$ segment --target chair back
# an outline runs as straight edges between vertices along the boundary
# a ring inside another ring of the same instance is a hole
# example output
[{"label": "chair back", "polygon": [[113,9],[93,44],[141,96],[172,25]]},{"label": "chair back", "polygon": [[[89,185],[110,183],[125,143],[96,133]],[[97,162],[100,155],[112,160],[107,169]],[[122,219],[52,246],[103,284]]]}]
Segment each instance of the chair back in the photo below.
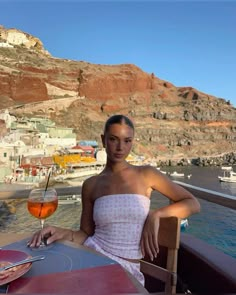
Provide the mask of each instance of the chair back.
[{"label": "chair back", "polygon": [[177,266],[178,252],[180,241],[181,220],[176,217],[169,217],[167,218],[161,218],[158,236],[158,242],[160,251],[157,257],[152,261],[145,257],[145,258],[141,260],[141,270],[145,277],[145,286],[149,292],[153,292],[162,291],[157,288],[160,288],[160,281],[164,283],[164,288],[166,293],[171,294],[176,294],[177,276]]}]

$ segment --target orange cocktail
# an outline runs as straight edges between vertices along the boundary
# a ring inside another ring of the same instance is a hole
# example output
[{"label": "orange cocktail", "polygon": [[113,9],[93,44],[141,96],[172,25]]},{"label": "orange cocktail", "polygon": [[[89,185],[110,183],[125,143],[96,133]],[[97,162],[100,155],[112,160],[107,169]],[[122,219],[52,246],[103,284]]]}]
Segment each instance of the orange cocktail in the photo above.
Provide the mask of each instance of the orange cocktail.
[{"label": "orange cocktail", "polygon": [[39,219],[45,219],[52,215],[56,210],[58,205],[58,202],[57,197],[53,196],[51,197],[46,199],[38,197],[34,198],[28,200],[28,211],[35,217]]}]

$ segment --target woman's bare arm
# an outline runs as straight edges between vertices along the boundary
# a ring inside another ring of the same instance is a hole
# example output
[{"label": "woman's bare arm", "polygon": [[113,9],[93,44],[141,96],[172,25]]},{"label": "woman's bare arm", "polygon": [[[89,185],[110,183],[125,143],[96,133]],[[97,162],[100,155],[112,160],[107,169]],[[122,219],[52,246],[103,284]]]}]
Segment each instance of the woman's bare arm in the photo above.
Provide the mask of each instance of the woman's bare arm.
[{"label": "woman's bare arm", "polygon": [[155,170],[152,167],[145,170],[144,172],[145,176],[148,182],[152,189],[158,191],[169,199],[172,203],[162,208],[156,209],[150,211],[145,223],[141,240],[141,248],[143,255],[148,254],[152,260],[157,254],[159,250],[158,243],[158,235],[160,218],[167,217],[175,216],[181,218],[185,218],[191,215],[200,211],[200,205],[197,199],[189,192],[180,186],[171,181],[168,177]]},{"label": "woman's bare arm", "polygon": [[93,235],[95,228],[95,226],[93,218],[93,211],[94,201],[92,197],[93,196],[93,192],[94,184],[96,180],[96,176],[88,179],[84,181],[82,188],[82,210],[80,224],[80,230],[81,230],[88,236],[89,236]]}]

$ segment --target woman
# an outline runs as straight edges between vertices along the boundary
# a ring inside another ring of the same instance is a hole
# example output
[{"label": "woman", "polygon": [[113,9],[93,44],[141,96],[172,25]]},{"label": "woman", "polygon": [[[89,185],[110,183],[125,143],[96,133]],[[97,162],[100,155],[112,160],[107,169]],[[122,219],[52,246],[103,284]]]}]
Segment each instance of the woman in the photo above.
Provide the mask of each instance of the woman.
[{"label": "woman", "polygon": [[[47,240],[48,244],[60,239],[65,239],[82,244],[102,253],[116,261],[129,271],[144,285],[144,279],[140,269],[139,259],[146,255],[152,259],[158,255],[158,239],[159,221],[161,217],[165,217],[176,216],[180,218],[185,218],[190,215],[200,211],[200,205],[194,196],[186,190],[172,182],[170,179],[153,167],[149,166],[135,166],[128,163],[126,159],[130,152],[134,141],[134,127],[132,122],[128,117],[121,115],[114,115],[108,119],[105,125],[104,133],[101,137],[107,154],[107,162],[103,171],[98,175],[91,177],[84,181],[82,188],[82,212],[81,217],[80,230],[74,231],[50,226],[35,234],[29,244],[30,247],[37,247],[44,236],[50,236]],[[172,201],[172,204],[160,209],[150,210],[150,198],[153,190],[158,191]]]}]

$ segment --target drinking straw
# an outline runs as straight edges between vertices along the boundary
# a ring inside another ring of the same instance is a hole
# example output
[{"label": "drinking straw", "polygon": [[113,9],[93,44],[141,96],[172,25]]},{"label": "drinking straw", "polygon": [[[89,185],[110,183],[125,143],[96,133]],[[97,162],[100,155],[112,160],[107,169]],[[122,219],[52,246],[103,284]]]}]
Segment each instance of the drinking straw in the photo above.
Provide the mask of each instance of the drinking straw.
[{"label": "drinking straw", "polygon": [[[47,180],[44,192],[43,199],[45,197],[49,182],[51,172],[51,168],[49,171]],[[41,216],[41,215],[43,207],[43,203],[41,203],[41,206],[39,214],[39,219]]]},{"label": "drinking straw", "polygon": [[51,168],[49,171],[47,180],[46,185],[44,192],[44,198],[48,187],[50,176],[51,172]]}]

